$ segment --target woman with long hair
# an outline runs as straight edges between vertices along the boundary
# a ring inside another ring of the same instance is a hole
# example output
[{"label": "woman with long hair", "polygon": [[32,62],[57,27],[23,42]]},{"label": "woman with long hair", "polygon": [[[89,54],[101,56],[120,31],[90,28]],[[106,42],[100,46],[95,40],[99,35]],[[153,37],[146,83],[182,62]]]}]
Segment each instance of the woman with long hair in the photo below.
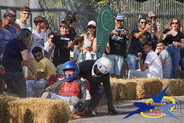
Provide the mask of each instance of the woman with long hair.
[{"label": "woman with long hair", "polygon": [[177,18],[172,18],[169,24],[169,28],[164,30],[163,35],[164,33],[163,40],[164,40],[166,45],[166,49],[170,55],[171,57],[172,62],[171,71],[171,76],[169,77],[173,78],[176,78],[176,74],[178,66],[180,59],[180,48],[184,48],[184,35],[181,31],[181,25],[182,27],[180,20]]}]

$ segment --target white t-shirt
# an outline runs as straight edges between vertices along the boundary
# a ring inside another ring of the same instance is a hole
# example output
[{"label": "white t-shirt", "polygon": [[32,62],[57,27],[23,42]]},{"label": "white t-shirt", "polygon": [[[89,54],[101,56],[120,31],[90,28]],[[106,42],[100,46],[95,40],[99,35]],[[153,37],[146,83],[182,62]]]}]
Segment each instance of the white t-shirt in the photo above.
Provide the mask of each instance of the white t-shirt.
[{"label": "white t-shirt", "polygon": [[34,58],[32,53],[32,49],[37,46],[42,48],[43,50],[44,48],[45,34],[45,33],[46,32],[42,31],[39,33],[34,30],[33,29],[32,34],[31,47],[29,52],[30,58]]},{"label": "white t-shirt", "polygon": [[159,78],[163,78],[163,74],[162,65],[161,61],[157,54],[153,51],[151,50],[147,55],[144,63],[148,64],[148,72],[149,70],[148,78],[155,77]]}]

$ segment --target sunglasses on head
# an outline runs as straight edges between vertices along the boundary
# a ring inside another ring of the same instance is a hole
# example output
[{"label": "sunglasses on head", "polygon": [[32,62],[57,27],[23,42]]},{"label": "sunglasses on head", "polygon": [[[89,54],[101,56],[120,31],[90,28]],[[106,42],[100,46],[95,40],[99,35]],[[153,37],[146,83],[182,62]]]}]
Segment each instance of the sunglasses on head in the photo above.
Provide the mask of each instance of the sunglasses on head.
[{"label": "sunglasses on head", "polygon": [[155,16],[151,16],[150,19],[157,19],[157,17]]},{"label": "sunglasses on head", "polygon": [[96,27],[94,26],[88,26],[89,29],[93,28],[91,29],[96,29]]},{"label": "sunglasses on head", "polygon": [[178,22],[173,22],[170,24],[178,24]]},{"label": "sunglasses on head", "polygon": [[139,22],[142,24],[146,24],[146,22]]},{"label": "sunglasses on head", "polygon": [[117,23],[122,24],[125,22],[118,20],[117,19]]}]

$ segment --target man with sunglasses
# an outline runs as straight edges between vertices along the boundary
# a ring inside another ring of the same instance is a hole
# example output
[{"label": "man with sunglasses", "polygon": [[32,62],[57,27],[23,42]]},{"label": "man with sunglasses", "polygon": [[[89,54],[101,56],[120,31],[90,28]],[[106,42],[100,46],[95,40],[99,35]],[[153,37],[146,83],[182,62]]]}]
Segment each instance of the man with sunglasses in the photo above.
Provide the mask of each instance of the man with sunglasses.
[{"label": "man with sunglasses", "polygon": [[142,43],[145,41],[149,41],[151,40],[151,36],[149,32],[147,31],[152,27],[150,23],[147,24],[146,19],[147,18],[139,18],[138,23],[138,27],[137,29],[133,29],[131,33],[132,35],[132,37],[128,53],[127,59],[128,65],[128,69],[131,70],[137,70],[138,68],[138,56],[142,54],[143,52]]},{"label": "man with sunglasses", "polygon": [[22,8],[21,6],[20,13],[20,19],[16,19],[16,23],[22,28],[20,29],[25,28],[30,29],[28,30],[32,31],[32,27],[31,26],[27,24],[27,20],[29,19],[29,16],[31,12],[31,9],[29,7],[25,6],[23,6]]},{"label": "man with sunglasses", "polygon": [[117,113],[114,108],[112,102],[112,95],[110,83],[110,79],[109,72],[111,68],[112,64],[110,60],[109,59],[105,57],[102,57],[97,60],[86,60],[80,63],[79,64],[80,72],[79,76],[86,78],[90,83],[90,93],[92,97],[91,102],[88,107],[88,110],[86,111],[86,115],[91,116],[96,115],[94,114],[93,113],[94,109],[96,108],[102,98],[105,92],[106,100],[107,98],[108,113],[117,114]]},{"label": "man with sunglasses", "polygon": [[108,58],[110,59],[112,63],[112,67],[110,71],[110,73],[111,77],[120,78],[121,70],[124,62],[124,58],[126,55],[126,44],[127,40],[131,38],[131,34],[125,29],[123,28],[124,20],[124,15],[122,14],[118,14],[115,19],[115,25],[114,29],[111,33],[109,40],[110,49],[110,53],[108,54]]},{"label": "man with sunglasses", "polygon": [[21,29],[19,25],[16,23],[15,24],[16,18],[16,10],[12,8],[8,8],[6,11],[6,13],[10,13],[12,16],[14,20],[12,25],[15,26],[17,31]]},{"label": "man with sunglasses", "polygon": [[157,42],[161,41],[163,36],[162,32],[160,30],[160,25],[157,21],[157,15],[153,12],[152,11],[148,13],[148,19],[150,24],[151,22],[152,28],[149,30],[148,30],[151,35],[152,49],[154,51],[155,51]]}]

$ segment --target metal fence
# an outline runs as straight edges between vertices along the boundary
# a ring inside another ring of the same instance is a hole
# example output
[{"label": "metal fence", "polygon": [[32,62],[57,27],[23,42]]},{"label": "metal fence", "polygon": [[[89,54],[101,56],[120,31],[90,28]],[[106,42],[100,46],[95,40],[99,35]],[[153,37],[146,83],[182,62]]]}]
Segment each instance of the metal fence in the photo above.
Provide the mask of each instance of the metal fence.
[{"label": "metal fence", "polygon": [[[33,0],[29,0],[23,4],[18,4],[23,2],[20,0],[7,0],[9,1],[13,1],[14,5],[11,4],[11,7],[8,6],[0,6],[0,11],[1,17],[4,12],[6,12],[4,10],[8,8],[14,8],[18,10],[17,15],[19,15],[18,13],[20,9],[20,5],[24,6],[23,5],[29,6],[33,9],[32,10],[32,13],[30,17],[30,25],[34,27],[34,25],[33,20],[35,16],[40,15],[45,16],[49,22],[51,31],[56,32],[58,31],[59,22],[64,18],[66,13],[72,10],[77,12],[79,22],[75,27],[78,34],[83,33],[86,31],[86,26],[88,21],[91,20],[97,20],[97,15],[99,14],[95,11],[98,11],[102,5],[107,4],[110,6],[113,11],[114,15],[118,14],[119,13],[123,13],[125,16],[125,28],[129,30],[130,31],[135,28],[137,28],[137,21],[140,16],[147,17],[147,13],[151,11],[157,13],[158,17],[158,21],[161,26],[162,31],[167,25],[169,21],[172,17],[178,17],[181,21],[183,25],[184,23],[184,4],[181,3],[174,0],[149,0],[145,2],[141,3],[137,2],[134,0],[107,0],[106,3],[100,3],[96,5],[90,4],[88,0]],[[37,8],[33,8],[34,4],[38,3]]]}]

